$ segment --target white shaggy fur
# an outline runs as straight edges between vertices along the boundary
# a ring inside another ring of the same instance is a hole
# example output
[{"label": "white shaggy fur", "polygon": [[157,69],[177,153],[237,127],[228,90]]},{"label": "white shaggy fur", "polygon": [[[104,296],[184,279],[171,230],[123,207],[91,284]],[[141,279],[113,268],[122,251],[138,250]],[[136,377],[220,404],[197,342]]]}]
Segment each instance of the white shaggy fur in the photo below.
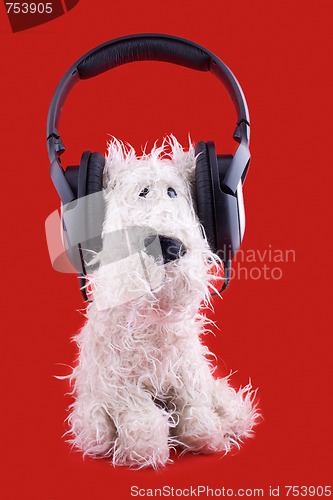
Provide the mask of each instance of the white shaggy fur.
[{"label": "white shaggy fur", "polygon": [[[216,279],[216,262],[205,238],[196,214],[193,197],[195,158],[193,146],[186,153],[173,136],[165,139],[161,147],[154,147],[151,153],[138,158],[132,148],[112,139],[109,146],[104,179],[107,210],[103,230],[104,244],[102,252],[95,257],[101,267],[89,278],[93,299],[102,292],[112,305],[99,307],[95,299],[86,309],[87,322],[75,340],[79,348],[78,362],[70,377],[75,397],[68,420],[73,438],[72,443],[86,454],[95,457],[110,457],[115,465],[162,467],[168,462],[170,448],[179,444],[184,450],[207,453],[229,450],[251,434],[258,414],[253,403],[254,395],[250,385],[236,392],[229,384],[228,378],[214,379],[208,351],[199,338],[207,331],[207,320],[200,310],[203,305],[209,305],[210,293],[215,291],[212,281]],[[158,268],[164,270],[153,291],[137,266],[126,266],[126,273],[118,261],[117,266],[123,280],[115,280],[115,265],[107,266],[108,251],[106,235],[129,226],[150,226],[159,234],[181,240],[187,251],[185,256]],[[170,186],[177,192],[177,198],[170,198],[166,192]],[[129,283],[141,292],[130,296]],[[145,198],[138,195],[146,186],[150,191]]]}]

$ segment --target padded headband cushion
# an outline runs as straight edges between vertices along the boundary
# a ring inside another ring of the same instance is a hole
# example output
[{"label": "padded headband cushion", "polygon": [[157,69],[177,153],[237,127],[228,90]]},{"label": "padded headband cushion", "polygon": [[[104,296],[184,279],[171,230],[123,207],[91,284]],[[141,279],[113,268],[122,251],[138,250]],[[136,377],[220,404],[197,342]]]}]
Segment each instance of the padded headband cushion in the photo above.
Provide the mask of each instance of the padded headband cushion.
[{"label": "padded headband cushion", "polygon": [[135,37],[131,39],[109,42],[109,44],[105,44],[89,55],[78,65],[78,71],[81,79],[88,79],[118,66],[132,62],[139,61],[163,61],[184,66],[201,71],[209,71],[210,55],[204,51],[201,47],[193,45],[184,40],[173,38],[158,36],[149,36]]},{"label": "padded headband cushion", "polygon": [[200,141],[195,148],[196,162],[196,171],[195,176],[197,212],[200,221],[204,228],[207,239],[213,252],[217,251],[216,227],[215,222],[214,205],[212,183],[210,166],[207,145],[204,141]]}]

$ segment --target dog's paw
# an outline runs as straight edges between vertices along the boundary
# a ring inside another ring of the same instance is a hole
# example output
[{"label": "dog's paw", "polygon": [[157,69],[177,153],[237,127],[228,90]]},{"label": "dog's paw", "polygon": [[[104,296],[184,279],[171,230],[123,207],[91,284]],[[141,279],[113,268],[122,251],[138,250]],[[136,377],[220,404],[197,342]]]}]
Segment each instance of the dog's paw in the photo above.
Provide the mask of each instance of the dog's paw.
[{"label": "dog's paw", "polygon": [[260,415],[254,400],[256,393],[250,384],[243,388],[236,390],[229,386],[227,379],[219,379],[215,381],[212,401],[214,410],[220,418],[227,433],[233,441],[240,441],[244,438],[252,436],[253,427],[255,426]]},{"label": "dog's paw", "polygon": [[176,431],[177,440],[181,443],[186,451],[206,453],[212,453],[222,451],[227,451],[230,447],[230,441],[232,438],[229,433],[227,427],[225,427],[223,421],[215,411],[204,406],[186,406],[181,413]]},{"label": "dog's paw", "polygon": [[168,417],[166,413],[161,411],[157,409],[150,412],[132,412],[122,416],[120,424],[117,428],[118,436],[115,445],[113,460],[114,465],[127,465],[137,467],[148,467],[159,468],[165,466],[169,461],[169,428]]},{"label": "dog's paw", "polygon": [[97,458],[111,457],[114,449],[114,444],[116,437],[116,428],[111,418],[102,406],[96,405],[90,407],[76,403],[73,410],[68,419],[70,427],[69,433],[73,436],[69,441],[72,445],[80,450],[86,455]]},{"label": "dog's paw", "polygon": [[176,430],[177,439],[182,443],[186,450],[205,453],[222,452],[220,451],[228,452],[235,447],[239,448],[242,439],[252,436],[252,430],[258,419],[259,415],[256,405],[254,402],[255,394],[250,384],[237,392],[229,386],[227,379],[219,379],[214,381],[210,395],[210,404],[201,405],[197,404],[193,405],[189,404],[185,405],[180,413],[179,423]]}]

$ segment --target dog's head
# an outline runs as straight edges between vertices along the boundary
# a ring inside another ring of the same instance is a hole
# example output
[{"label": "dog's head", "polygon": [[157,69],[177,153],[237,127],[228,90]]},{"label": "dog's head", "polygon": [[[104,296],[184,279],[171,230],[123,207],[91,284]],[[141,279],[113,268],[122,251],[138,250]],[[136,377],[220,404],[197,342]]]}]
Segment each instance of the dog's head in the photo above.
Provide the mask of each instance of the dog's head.
[{"label": "dog's head", "polygon": [[185,151],[172,135],[164,140],[161,147],[154,147],[151,153],[137,157],[133,148],[126,146],[114,139],[110,142],[104,177],[106,205],[106,214],[103,230],[103,250],[99,256],[100,266],[92,279],[97,303],[103,309],[120,305],[141,312],[144,317],[168,318],[173,321],[195,314],[203,300],[209,296],[215,261],[196,214],[194,196],[195,158],[194,147],[190,146],[189,151]]}]

